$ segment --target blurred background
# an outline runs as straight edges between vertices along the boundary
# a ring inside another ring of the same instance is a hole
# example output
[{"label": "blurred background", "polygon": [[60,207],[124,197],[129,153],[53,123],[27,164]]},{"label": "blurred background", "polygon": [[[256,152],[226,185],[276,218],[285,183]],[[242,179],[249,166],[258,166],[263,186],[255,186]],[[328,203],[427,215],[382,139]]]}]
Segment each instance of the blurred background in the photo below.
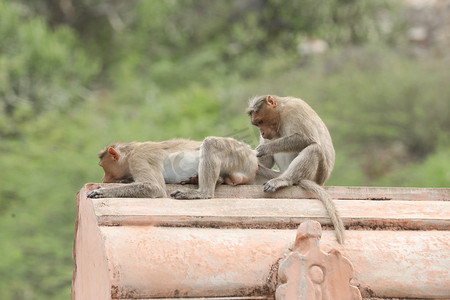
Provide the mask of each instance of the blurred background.
[{"label": "blurred background", "polygon": [[134,1],[70,0],[0,0],[0,299],[69,299],[73,263],[71,255],[76,211],[75,198],[78,190],[87,182],[101,182],[102,173],[96,153],[110,142],[160,140],[178,137],[201,139],[208,135],[231,136],[257,146],[258,133],[245,114],[248,98],[269,93],[302,98],[314,108],[329,127],[337,153],[335,170],[327,185],[450,187],[450,0],[406,0],[388,1],[328,0],[324,1],[242,0],[212,1],[208,0]]}]

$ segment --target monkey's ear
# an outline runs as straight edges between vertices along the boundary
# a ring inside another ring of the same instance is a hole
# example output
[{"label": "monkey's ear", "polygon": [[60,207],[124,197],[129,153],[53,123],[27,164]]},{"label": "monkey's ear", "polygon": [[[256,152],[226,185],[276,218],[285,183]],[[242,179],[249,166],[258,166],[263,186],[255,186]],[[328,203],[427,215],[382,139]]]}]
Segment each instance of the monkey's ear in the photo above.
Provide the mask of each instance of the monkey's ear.
[{"label": "monkey's ear", "polygon": [[119,153],[113,148],[111,146],[108,150],[108,152],[113,160],[116,161],[120,160],[119,159],[119,155],[120,157]]},{"label": "monkey's ear", "polygon": [[271,106],[272,108],[276,108],[277,106],[277,102],[272,96],[268,95],[265,100],[266,100],[267,105]]}]

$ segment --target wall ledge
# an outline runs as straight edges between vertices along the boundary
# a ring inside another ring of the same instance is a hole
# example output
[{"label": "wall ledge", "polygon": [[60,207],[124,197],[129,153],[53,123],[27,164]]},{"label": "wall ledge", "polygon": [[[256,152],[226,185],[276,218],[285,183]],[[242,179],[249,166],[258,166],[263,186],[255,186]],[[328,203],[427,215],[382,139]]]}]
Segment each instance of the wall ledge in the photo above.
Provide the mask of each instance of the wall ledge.
[{"label": "wall ledge", "polygon": [[[273,299],[279,285],[278,266],[291,252],[299,224],[311,220],[319,222],[323,229],[320,242],[322,251],[338,251],[353,264],[354,274],[351,284],[358,288],[364,299],[412,298],[417,299],[450,299],[450,293],[450,189],[357,187],[326,187],[340,212],[347,230],[345,245],[337,244],[332,226],[322,204],[298,187],[290,187],[274,194],[265,194],[260,186],[218,186],[215,199],[195,200],[117,198],[89,199],[86,194],[99,184],[87,184],[78,192],[74,248],[74,268],[72,286],[72,299],[157,299],[189,298],[240,299]],[[176,185],[167,185],[168,192],[180,187]]]}]

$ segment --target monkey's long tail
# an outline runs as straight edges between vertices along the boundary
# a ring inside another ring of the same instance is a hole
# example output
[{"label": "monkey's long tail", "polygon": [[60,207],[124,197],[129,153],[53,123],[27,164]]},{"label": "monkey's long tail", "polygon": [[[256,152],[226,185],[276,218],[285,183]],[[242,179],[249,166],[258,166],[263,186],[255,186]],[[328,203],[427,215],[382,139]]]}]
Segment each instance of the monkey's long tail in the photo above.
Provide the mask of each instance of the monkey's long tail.
[{"label": "monkey's long tail", "polygon": [[345,228],[337,210],[334,203],[331,198],[329,194],[327,193],[323,187],[314,182],[309,180],[304,179],[299,182],[299,186],[303,187],[304,189],[313,193],[321,200],[325,207],[328,213],[336,232],[337,239],[340,244],[344,244],[344,234]]}]

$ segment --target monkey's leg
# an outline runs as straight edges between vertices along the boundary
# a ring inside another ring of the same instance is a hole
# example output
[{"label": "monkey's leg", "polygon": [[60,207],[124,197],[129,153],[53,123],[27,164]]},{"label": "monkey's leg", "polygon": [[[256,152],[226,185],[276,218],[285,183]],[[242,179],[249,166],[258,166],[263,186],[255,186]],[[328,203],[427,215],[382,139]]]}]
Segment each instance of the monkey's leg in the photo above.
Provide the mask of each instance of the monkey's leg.
[{"label": "monkey's leg", "polygon": [[332,222],[336,232],[338,242],[342,244],[344,241],[344,234],[345,228],[337,210],[331,198],[324,188],[315,182],[323,179],[323,174],[328,173],[324,170],[323,156],[321,147],[317,144],[312,144],[303,150],[291,163],[288,168],[283,174],[276,178],[272,179],[265,184],[264,191],[269,192],[273,192],[282,187],[289,186],[297,184],[309,192],[312,192],[324,205]]},{"label": "monkey's leg", "polygon": [[270,180],[265,184],[264,189],[265,192],[274,192],[283,187],[290,186],[297,184],[300,180],[305,179],[314,180],[322,157],[320,145],[316,144],[312,144],[299,153],[299,154],[290,164],[287,170],[279,176]]},{"label": "monkey's leg", "polygon": [[221,166],[221,157],[225,155],[222,148],[221,150],[221,143],[220,138],[208,137],[203,142],[200,149],[200,155],[198,176],[199,188],[198,190],[178,190],[173,192],[171,196],[177,199],[207,199],[213,197],[216,183],[219,178]]}]

